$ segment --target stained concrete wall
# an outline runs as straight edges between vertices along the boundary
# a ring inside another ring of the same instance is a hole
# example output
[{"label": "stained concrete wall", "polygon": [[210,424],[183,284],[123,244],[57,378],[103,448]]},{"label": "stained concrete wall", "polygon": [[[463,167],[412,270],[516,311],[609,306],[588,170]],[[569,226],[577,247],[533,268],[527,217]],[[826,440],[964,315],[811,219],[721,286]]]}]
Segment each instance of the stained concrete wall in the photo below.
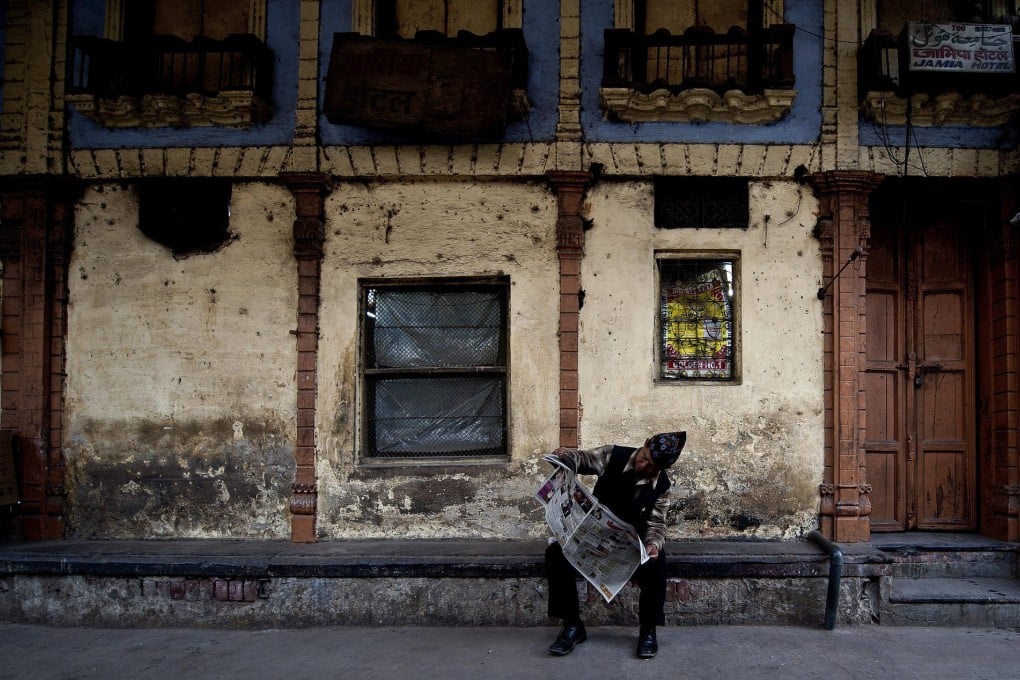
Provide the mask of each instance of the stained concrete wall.
[{"label": "stained concrete wall", "polygon": [[[321,282],[317,443],[319,537],[454,537],[535,538],[547,533],[532,492],[549,469],[539,458],[558,444],[558,275],[555,198],[545,183],[448,181],[340,183],[326,200],[326,240]],[[65,426],[71,535],[118,537],[287,537],[294,440],[296,274],[290,231],[294,216],[289,193],[275,186],[250,183],[234,185],[230,230],[236,238],[216,252],[178,259],[138,231],[136,191],[120,184],[96,184],[79,203],[71,265]],[[655,230],[651,183],[604,181],[589,192],[580,335],[582,446],[611,442],[636,444],[656,430],[688,429],[688,451],[673,475],[677,485],[671,537],[738,533],[766,537],[795,535],[815,526],[823,450],[821,315],[815,295],[822,274],[817,242],[811,235],[816,205],[808,189],[794,182],[752,182],[750,227],[745,230]],[[362,459],[358,354],[360,278],[417,278],[427,276],[509,276],[510,452],[507,460],[425,465],[396,461],[384,465]],[[655,251],[739,253],[740,381],[736,384],[660,384],[655,381],[656,284]]]},{"label": "stained concrete wall", "polygon": [[[317,444],[318,531],[321,538],[408,536],[538,537],[546,530],[531,493],[548,468],[538,459],[558,444],[556,201],[545,183],[435,180],[338,184],[326,203],[326,245],[321,286]],[[233,188],[231,231],[237,237],[217,252],[178,259],[138,231],[135,190],[118,184],[95,184],[79,203],[71,267],[65,421],[70,533],[74,536],[287,536],[293,461],[295,394],[293,328],[297,287],[290,232],[294,212],[285,189],[250,182]],[[672,537],[716,535],[793,536],[815,527],[823,455],[821,314],[815,294],[822,275],[817,241],[811,236],[817,205],[808,188],[793,181],[752,181],[747,230],[656,230],[652,182],[603,180],[589,191],[580,334],[581,444],[637,443],[653,432],[681,427],[690,433],[686,456],[676,470]],[[505,275],[510,278],[510,460],[443,465],[365,465],[361,458],[358,365],[358,280],[369,278]],[[656,306],[655,251],[698,253],[720,251],[739,254],[740,380],[737,384],[660,384],[655,381]]]},{"label": "stained concrete wall", "polygon": [[85,537],[289,537],[288,505],[293,478],[295,431],[295,338],[288,332],[296,324],[297,274],[292,245],[293,206],[289,191],[266,184],[234,184],[229,228],[234,238],[216,252],[179,259],[139,231],[136,190],[119,184],[95,184],[88,189],[77,206],[74,252],[70,264],[64,428],[70,535]]},{"label": "stained concrete wall", "polygon": [[[541,533],[543,522],[532,494],[549,467],[537,460],[558,445],[558,267],[555,230],[557,204],[545,183],[509,182],[408,181],[389,183],[339,185],[326,202],[326,251],[322,268],[320,319],[318,425],[318,531],[322,537],[430,536],[523,537]],[[464,463],[445,466],[397,465],[378,467],[361,465],[358,378],[358,280],[364,277],[422,277],[504,275],[510,278],[509,325],[510,344],[509,461]]]},{"label": "stained concrete wall", "polygon": [[[735,534],[785,538],[815,527],[823,462],[823,349],[821,304],[815,296],[822,276],[818,242],[811,236],[817,205],[808,187],[791,181],[755,181],[750,184],[748,229],[655,229],[653,220],[654,198],[651,182],[605,182],[589,191],[590,229],[587,233],[581,280],[585,295],[580,321],[579,376],[582,413],[581,447],[610,442],[637,445],[657,431],[686,429],[689,443],[672,476],[675,480],[672,537]],[[675,254],[723,252],[738,255],[739,381],[732,384],[657,382],[654,354],[657,341],[656,250]]]}]

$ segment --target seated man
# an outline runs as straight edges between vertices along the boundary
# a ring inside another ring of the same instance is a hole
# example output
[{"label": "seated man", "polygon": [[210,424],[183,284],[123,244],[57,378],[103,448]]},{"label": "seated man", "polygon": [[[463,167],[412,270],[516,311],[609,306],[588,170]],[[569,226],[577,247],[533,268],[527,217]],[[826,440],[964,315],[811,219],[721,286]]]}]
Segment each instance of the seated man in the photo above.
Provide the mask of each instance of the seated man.
[{"label": "seated man", "polygon": [[[666,590],[665,554],[663,550],[666,514],[670,503],[670,481],[665,471],[677,460],[686,442],[686,432],[659,433],[647,439],[641,448],[606,445],[587,451],[559,448],[552,453],[569,464],[580,474],[593,474],[599,476],[592,494],[621,519],[633,525],[644,543],[650,559],[638,568],[633,578],[640,588],[639,611],[640,630],[636,653],[639,658],[653,658],[657,652],[656,626],[665,623],[663,610]],[[546,552],[546,569],[549,586],[549,616],[563,620],[563,627],[549,650],[558,657],[568,654],[586,638],[586,632],[580,614],[576,583],[579,574],[564,556],[559,543],[551,543]]]}]

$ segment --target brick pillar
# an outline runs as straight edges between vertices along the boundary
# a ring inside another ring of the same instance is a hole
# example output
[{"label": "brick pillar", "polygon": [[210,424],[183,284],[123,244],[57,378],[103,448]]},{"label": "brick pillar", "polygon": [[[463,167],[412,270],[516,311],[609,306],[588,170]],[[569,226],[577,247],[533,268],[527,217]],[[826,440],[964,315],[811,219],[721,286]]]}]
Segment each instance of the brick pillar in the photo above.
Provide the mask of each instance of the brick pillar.
[{"label": "brick pillar", "polygon": [[839,542],[867,541],[870,535],[869,515],[871,510],[863,446],[866,424],[865,378],[866,360],[866,279],[867,249],[870,233],[869,196],[883,177],[871,173],[850,171],[836,171],[812,176],[811,182],[820,200],[820,213],[816,233],[822,247],[824,284],[828,282],[859,246],[865,253],[829,285],[823,304],[824,325],[825,401],[825,462],[823,482],[820,487],[820,528],[825,535]]},{"label": "brick pillar", "polygon": [[280,177],[294,196],[296,209],[294,228],[294,252],[298,269],[297,347],[297,398],[295,463],[296,467],[290,506],[292,517],[292,542],[316,542],[317,481],[315,468],[316,458],[316,440],[315,433],[317,386],[317,364],[320,278],[324,239],[324,197],[328,188],[328,178],[317,173],[288,173]]},{"label": "brick pillar", "polygon": [[3,260],[3,330],[2,353],[3,378],[0,399],[2,403],[2,428],[13,430],[20,501],[15,526],[7,530],[27,540],[57,539],[64,536],[65,468],[62,453],[62,422],[67,292],[67,268],[75,195],[65,184],[27,182],[5,187],[0,193],[0,256]]},{"label": "brick pillar", "polygon": [[[1020,355],[1020,263],[1017,258],[1016,243],[1017,227],[1009,223],[1020,207],[1016,199],[1016,185],[1011,182],[1002,182],[1001,222],[992,240],[989,256],[989,290],[990,338],[985,344],[991,365],[986,373],[990,387],[988,406],[989,427],[988,458],[982,457],[982,463],[989,468],[982,477],[990,484],[991,506],[986,509],[988,524],[985,531],[996,538],[1007,541],[1020,541],[1020,421],[1020,367],[1017,362]],[[981,498],[988,498],[988,494],[982,493]]]},{"label": "brick pillar", "polygon": [[581,211],[585,189],[591,178],[587,172],[560,171],[549,173],[548,178],[557,196],[558,205],[557,228],[557,250],[560,274],[560,310],[559,333],[560,383],[560,431],[559,442],[561,447],[578,447],[579,437],[580,406],[578,392],[578,335],[581,285],[580,270],[584,239]]}]

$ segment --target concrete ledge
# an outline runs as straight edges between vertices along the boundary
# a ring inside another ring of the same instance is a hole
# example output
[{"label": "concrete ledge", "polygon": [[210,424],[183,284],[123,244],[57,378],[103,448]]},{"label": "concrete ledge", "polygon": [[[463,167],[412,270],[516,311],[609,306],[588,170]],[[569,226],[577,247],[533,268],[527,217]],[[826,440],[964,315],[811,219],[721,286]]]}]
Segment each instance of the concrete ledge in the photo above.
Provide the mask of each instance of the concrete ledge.
[{"label": "concrete ledge", "polygon": [[[459,540],[345,540],[300,545],[284,541],[224,540],[143,541],[123,540],[70,540],[0,545],[0,575],[175,576],[238,578],[382,578],[492,578],[543,576],[545,541]],[[666,544],[670,578],[762,576],[771,577],[823,576],[828,574],[828,557],[820,547],[806,541],[685,541]],[[890,562],[890,558],[866,545],[844,549],[844,575],[878,574],[875,568]]]},{"label": "concrete ledge", "polygon": [[[149,541],[79,540],[0,545],[0,621],[63,626],[99,625],[117,627],[199,626],[247,628],[349,625],[393,625],[522,626],[549,625],[544,567],[545,541],[449,540],[349,540],[300,545],[284,541],[190,540]],[[810,542],[691,541],[667,543],[669,571],[666,611],[668,625],[744,624],[821,625],[828,581],[828,557],[820,547]],[[866,545],[846,547],[839,620],[865,624],[877,619],[879,573],[886,569],[888,558]],[[597,625],[632,625],[637,619],[637,588],[628,587],[608,606],[587,582],[577,581],[587,621]]]}]

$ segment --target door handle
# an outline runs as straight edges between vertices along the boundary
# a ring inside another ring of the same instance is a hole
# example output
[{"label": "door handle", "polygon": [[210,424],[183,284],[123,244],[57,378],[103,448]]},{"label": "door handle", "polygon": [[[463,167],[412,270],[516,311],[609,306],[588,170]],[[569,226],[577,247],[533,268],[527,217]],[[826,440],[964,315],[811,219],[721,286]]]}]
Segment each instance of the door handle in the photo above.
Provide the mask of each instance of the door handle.
[{"label": "door handle", "polygon": [[937,362],[933,363],[929,363],[919,362],[916,367],[914,377],[914,384],[915,388],[919,388],[923,386],[924,382],[924,374],[927,372],[939,372],[942,368],[942,364]]}]

